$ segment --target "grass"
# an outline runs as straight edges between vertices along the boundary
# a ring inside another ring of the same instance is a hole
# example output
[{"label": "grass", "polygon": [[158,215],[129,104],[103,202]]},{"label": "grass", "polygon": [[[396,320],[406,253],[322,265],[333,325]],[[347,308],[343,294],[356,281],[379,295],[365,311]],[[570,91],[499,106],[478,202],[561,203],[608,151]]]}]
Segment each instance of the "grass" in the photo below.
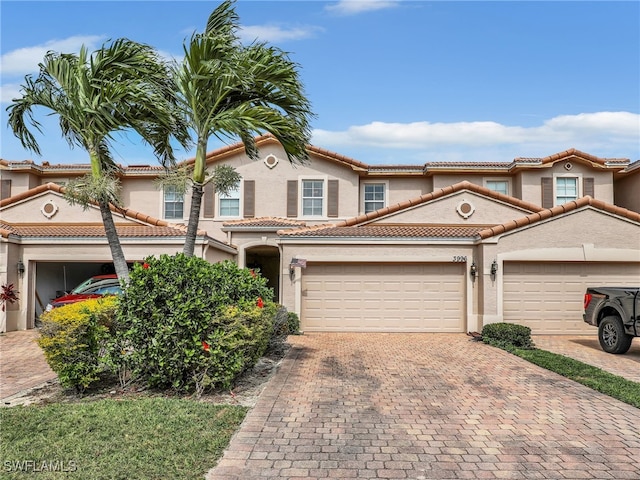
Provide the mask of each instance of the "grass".
[{"label": "grass", "polygon": [[37,473],[38,478],[71,478],[147,480],[169,478],[174,480],[200,478],[214,466],[247,412],[245,407],[213,404],[186,399],[159,397],[145,397],[133,399],[118,400],[106,399],[88,402],[35,405],[26,407],[0,408],[0,479],[23,478],[25,473]]},{"label": "grass", "polygon": [[640,383],[631,381],[619,376],[612,374],[601,369],[562,355],[539,349],[525,349],[515,348],[509,350],[516,355],[541,367],[559,374],[595,390],[636,407],[640,409]]}]

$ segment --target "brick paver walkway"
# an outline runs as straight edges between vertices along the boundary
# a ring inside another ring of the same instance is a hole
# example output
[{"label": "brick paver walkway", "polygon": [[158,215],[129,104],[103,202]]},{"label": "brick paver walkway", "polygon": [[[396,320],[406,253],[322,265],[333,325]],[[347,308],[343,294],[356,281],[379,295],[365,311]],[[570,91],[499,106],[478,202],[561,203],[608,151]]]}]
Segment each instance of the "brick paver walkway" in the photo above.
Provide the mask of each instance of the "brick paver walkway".
[{"label": "brick paver walkway", "polygon": [[45,361],[42,351],[35,341],[39,335],[39,330],[33,329],[31,330],[17,331],[0,334],[0,399],[4,400],[21,391],[38,386],[50,380],[54,380],[56,376]]},{"label": "brick paver walkway", "polygon": [[217,467],[208,473],[207,480],[350,478],[435,480],[440,479],[640,479],[640,436],[638,432],[639,410],[496,349],[455,334],[352,334],[332,333],[289,337],[294,346],[246,418]]},{"label": "brick paver walkway", "polygon": [[535,347],[567,356],[636,382],[640,382],[640,339],[634,339],[630,349],[625,355],[615,355],[604,352],[599,345],[596,328],[594,328],[594,335],[588,336],[532,336]]}]

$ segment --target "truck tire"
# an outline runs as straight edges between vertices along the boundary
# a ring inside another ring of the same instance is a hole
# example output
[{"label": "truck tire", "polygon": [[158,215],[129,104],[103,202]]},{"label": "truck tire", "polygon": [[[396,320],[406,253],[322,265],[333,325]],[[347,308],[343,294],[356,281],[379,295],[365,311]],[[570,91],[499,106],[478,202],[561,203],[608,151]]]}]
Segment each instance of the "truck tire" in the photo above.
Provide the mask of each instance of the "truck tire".
[{"label": "truck tire", "polygon": [[616,316],[606,316],[600,323],[598,333],[599,342],[603,350],[608,353],[617,354],[625,354],[629,349],[633,340],[633,336],[626,334],[620,317]]}]

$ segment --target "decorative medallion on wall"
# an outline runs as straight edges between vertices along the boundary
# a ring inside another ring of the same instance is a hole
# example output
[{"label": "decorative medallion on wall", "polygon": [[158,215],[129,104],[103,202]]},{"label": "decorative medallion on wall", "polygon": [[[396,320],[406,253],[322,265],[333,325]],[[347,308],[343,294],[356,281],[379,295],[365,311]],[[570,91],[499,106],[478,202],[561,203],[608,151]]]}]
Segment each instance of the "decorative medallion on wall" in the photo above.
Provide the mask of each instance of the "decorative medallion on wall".
[{"label": "decorative medallion on wall", "polygon": [[59,208],[52,200],[49,200],[42,205],[41,209],[41,213],[47,218],[51,218],[58,212]]},{"label": "decorative medallion on wall", "polygon": [[272,169],[277,165],[279,160],[278,159],[275,155],[271,154],[264,159],[265,164],[268,168]]},{"label": "decorative medallion on wall", "polygon": [[569,171],[570,170],[574,167],[573,166],[570,162],[566,162],[564,165],[565,170]]},{"label": "decorative medallion on wall", "polygon": [[475,206],[470,202],[466,200],[462,200],[457,206],[456,209],[457,213],[462,217],[466,219],[470,217],[475,211]]}]

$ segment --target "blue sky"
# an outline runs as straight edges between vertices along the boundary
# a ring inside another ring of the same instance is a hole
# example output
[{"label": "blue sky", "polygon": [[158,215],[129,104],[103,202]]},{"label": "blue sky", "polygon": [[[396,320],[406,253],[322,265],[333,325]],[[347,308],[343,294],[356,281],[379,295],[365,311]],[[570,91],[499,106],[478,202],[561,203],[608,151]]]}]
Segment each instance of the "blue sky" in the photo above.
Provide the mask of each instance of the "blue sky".
[{"label": "blue sky", "polygon": [[[257,38],[284,49],[297,64],[315,115],[312,144],[370,164],[421,164],[428,161],[510,161],[516,157],[544,157],[573,147],[598,156],[640,159],[640,2],[542,1],[457,2],[453,1],[238,1],[236,7],[242,27],[241,36],[248,42]],[[44,124],[44,134],[37,134],[43,157],[24,150],[8,128],[6,109],[27,74],[34,73],[46,50],[77,52],[82,43],[94,50],[107,40],[124,37],[152,45],[168,57],[180,58],[184,41],[195,31],[201,31],[218,1],[4,1],[0,2],[2,123],[0,157],[9,160],[32,159],[39,163],[87,163],[87,154],[78,148],[72,150],[61,137],[57,121],[39,110],[35,117]],[[132,135],[120,138],[113,153],[120,164],[155,164],[152,150]],[[179,160],[192,157],[194,152],[178,151]],[[222,145],[212,138],[209,150]]]}]

